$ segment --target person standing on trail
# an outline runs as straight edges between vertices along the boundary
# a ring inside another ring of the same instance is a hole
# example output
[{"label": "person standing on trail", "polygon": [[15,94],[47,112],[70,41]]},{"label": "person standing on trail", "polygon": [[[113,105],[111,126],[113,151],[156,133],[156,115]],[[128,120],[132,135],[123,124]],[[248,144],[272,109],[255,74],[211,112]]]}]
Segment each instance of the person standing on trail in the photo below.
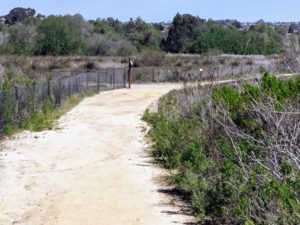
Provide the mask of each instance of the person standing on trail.
[{"label": "person standing on trail", "polygon": [[133,65],[133,63],[129,57],[128,71],[128,78],[129,90],[131,87],[131,69]]}]

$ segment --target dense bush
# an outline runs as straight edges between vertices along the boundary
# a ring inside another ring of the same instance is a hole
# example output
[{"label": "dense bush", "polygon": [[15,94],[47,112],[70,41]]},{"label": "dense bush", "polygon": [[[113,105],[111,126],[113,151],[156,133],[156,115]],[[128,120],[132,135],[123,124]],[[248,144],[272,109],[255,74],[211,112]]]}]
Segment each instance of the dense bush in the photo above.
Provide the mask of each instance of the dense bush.
[{"label": "dense bush", "polygon": [[203,87],[186,88],[180,91],[173,92],[160,100],[158,113],[145,113],[144,119],[152,125],[151,136],[154,142],[153,149],[153,155],[168,168],[176,169],[178,173],[174,177],[174,181],[192,205],[201,224],[291,224],[295,225],[300,223],[300,175],[300,159],[299,155],[300,139],[299,127],[300,101],[300,77],[294,80],[282,81],[266,74],[259,84],[245,84],[239,87],[233,86],[225,86],[203,91]]},{"label": "dense bush", "polygon": [[44,20],[38,28],[38,33],[35,48],[35,54],[46,55],[62,55],[77,54],[81,54],[85,52],[85,44],[83,39],[82,24],[84,22],[81,16],[77,15],[75,16],[51,16]]},{"label": "dense bush", "polygon": [[36,33],[36,26],[27,25],[22,23],[18,23],[9,28],[9,35],[10,33],[8,44],[11,53],[20,54],[25,54],[30,55],[32,54],[32,50],[34,46]]},{"label": "dense bush", "polygon": [[9,14],[5,16],[5,23],[9,25],[13,25],[18,22],[20,22],[24,20],[29,17],[33,17],[35,15],[36,11],[34,9],[28,8],[27,9],[25,8],[18,7],[13,9],[9,12]]},{"label": "dense bush", "polygon": [[201,31],[201,25],[205,22],[198,17],[197,17],[187,14],[183,15],[177,14],[174,18],[166,40],[162,40],[162,48],[169,52],[177,53],[181,52],[186,42],[194,40],[200,35]]},{"label": "dense bush", "polygon": [[275,30],[265,25],[261,25],[249,31],[241,31],[234,27],[225,28],[219,25],[214,25],[209,27],[207,32],[202,33],[196,40],[186,43],[184,51],[191,53],[205,53],[212,49],[218,49],[225,53],[242,54],[262,54],[266,55],[270,54],[279,53],[283,51],[283,44],[282,39],[279,34],[275,32]]}]

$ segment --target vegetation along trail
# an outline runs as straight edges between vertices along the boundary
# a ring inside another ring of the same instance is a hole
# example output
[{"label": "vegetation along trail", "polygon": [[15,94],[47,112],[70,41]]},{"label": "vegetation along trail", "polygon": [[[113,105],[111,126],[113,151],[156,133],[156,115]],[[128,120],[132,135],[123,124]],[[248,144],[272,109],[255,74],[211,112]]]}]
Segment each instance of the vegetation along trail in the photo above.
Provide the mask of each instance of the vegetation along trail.
[{"label": "vegetation along trail", "polygon": [[59,129],[37,133],[23,132],[2,141],[0,155],[0,225],[20,224],[33,225],[127,225],[150,225],[182,223],[190,218],[180,214],[160,190],[161,186],[155,179],[162,171],[158,168],[154,168],[150,163],[145,150],[146,146],[142,129],[143,123],[140,119],[147,106],[160,96],[179,86],[169,84],[139,85],[130,90],[126,89],[104,92],[84,100],[76,107],[58,121]]}]

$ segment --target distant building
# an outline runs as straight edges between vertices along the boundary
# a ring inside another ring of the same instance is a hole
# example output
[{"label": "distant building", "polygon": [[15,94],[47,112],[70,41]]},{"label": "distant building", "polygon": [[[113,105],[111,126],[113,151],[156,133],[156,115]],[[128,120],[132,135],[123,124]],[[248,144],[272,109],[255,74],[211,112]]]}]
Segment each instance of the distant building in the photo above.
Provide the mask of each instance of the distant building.
[{"label": "distant building", "polygon": [[170,28],[172,25],[172,23],[171,22],[165,23],[165,22],[161,24],[163,28],[163,31],[161,32],[169,32]]},{"label": "distant building", "polygon": [[45,15],[39,14],[36,16],[38,19],[44,20],[46,17]]},{"label": "distant building", "polygon": [[0,46],[8,42],[8,33],[4,33],[0,31]]},{"label": "distant building", "polygon": [[4,24],[5,22],[5,16],[0,16],[0,23]]}]

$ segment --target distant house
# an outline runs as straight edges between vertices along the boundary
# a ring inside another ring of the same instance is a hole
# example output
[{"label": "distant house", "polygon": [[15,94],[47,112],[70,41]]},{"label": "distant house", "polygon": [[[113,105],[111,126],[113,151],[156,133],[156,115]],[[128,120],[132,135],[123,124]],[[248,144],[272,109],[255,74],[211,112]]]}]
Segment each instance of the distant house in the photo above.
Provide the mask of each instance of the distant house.
[{"label": "distant house", "polygon": [[44,20],[46,17],[45,15],[39,14],[36,16],[38,19]]},{"label": "distant house", "polygon": [[6,43],[7,43],[8,39],[8,34],[6,33],[4,33],[0,31],[0,46]]},{"label": "distant house", "polygon": [[5,16],[0,16],[0,23],[4,24],[5,22]]},{"label": "distant house", "polygon": [[162,23],[163,31],[164,32],[169,32],[170,28],[172,25],[171,21],[170,23]]}]

